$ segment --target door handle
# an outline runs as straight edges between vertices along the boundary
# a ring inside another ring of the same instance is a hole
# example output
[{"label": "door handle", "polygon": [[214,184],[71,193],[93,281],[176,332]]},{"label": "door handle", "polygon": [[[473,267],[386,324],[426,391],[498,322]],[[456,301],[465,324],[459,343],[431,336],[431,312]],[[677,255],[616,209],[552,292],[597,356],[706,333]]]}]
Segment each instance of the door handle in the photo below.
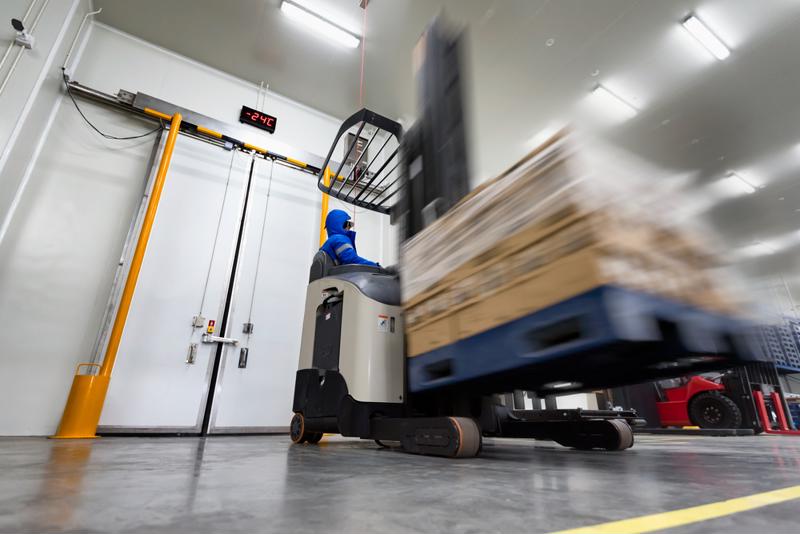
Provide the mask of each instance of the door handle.
[{"label": "door handle", "polygon": [[238,339],[215,336],[211,334],[206,333],[202,335],[202,343],[214,343],[231,344],[235,346],[238,345],[239,341]]}]

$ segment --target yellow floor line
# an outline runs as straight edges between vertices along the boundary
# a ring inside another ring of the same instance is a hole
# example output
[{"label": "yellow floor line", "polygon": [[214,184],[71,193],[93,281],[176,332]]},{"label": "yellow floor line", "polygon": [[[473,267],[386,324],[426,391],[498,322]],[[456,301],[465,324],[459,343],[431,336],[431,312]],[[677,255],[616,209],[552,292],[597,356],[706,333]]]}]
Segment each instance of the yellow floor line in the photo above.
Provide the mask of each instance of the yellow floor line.
[{"label": "yellow floor line", "polygon": [[752,495],[673,511],[649,515],[574,529],[555,532],[550,534],[633,534],[651,532],[716,518],[800,498],[800,485]]}]

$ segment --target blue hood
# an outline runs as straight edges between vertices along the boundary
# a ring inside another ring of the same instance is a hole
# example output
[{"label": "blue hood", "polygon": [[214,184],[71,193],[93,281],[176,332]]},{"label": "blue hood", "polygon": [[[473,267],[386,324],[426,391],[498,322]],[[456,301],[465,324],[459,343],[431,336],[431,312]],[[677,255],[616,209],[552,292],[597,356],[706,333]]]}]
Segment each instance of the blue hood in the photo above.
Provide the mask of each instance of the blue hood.
[{"label": "blue hood", "polygon": [[334,235],[346,235],[354,245],[355,243],[356,232],[344,229],[345,222],[351,219],[350,215],[343,210],[338,209],[334,209],[327,214],[325,226],[329,238]]}]

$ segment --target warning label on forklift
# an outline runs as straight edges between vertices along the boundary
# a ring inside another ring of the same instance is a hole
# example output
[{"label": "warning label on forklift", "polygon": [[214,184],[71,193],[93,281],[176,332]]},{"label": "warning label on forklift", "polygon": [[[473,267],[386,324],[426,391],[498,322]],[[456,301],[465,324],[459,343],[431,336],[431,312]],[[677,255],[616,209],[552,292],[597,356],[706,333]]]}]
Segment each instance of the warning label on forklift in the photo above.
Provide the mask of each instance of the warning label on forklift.
[{"label": "warning label on forklift", "polygon": [[378,315],[377,328],[377,332],[389,332],[389,316],[383,315]]}]

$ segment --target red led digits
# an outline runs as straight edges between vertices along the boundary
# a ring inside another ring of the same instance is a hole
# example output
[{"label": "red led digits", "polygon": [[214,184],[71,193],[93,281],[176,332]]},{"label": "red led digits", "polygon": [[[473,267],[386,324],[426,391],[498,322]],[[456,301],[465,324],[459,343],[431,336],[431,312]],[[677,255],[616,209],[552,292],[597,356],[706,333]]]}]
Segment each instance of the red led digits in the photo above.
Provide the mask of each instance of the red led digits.
[{"label": "red led digits", "polygon": [[240,122],[243,122],[259,128],[265,130],[270,133],[274,133],[277,122],[277,118],[249,107],[243,105],[240,115]]}]

